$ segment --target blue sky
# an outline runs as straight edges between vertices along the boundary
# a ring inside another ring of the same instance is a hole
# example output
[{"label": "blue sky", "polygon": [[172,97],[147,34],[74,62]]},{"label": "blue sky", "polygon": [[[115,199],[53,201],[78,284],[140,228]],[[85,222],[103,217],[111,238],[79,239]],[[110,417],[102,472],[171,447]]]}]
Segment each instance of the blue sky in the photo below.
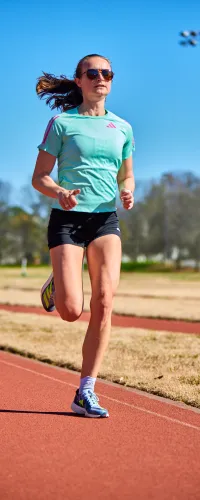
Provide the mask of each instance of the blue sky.
[{"label": "blue sky", "polygon": [[200,175],[200,151],[199,128],[200,105],[199,92],[200,70],[200,47],[181,48],[178,44],[180,30],[200,29],[200,1],[194,0],[189,2],[177,0],[159,1],[135,0],[113,1],[103,0],[97,3],[93,0],[69,2],[59,0],[53,2],[41,0],[32,2],[2,0],[0,22],[1,56],[1,77],[0,81],[1,111],[2,118],[0,123],[1,147],[0,179],[11,182],[16,189],[30,182],[37,154],[37,145],[41,142],[48,120],[57,113],[46,106],[45,102],[38,99],[35,92],[36,79],[44,71],[58,75],[65,74],[72,78],[77,62],[87,53],[99,53],[111,59],[115,77],[111,94],[107,101],[107,108],[131,123],[135,134],[136,150],[134,157],[136,179],[158,178],[164,172],[190,170]]}]

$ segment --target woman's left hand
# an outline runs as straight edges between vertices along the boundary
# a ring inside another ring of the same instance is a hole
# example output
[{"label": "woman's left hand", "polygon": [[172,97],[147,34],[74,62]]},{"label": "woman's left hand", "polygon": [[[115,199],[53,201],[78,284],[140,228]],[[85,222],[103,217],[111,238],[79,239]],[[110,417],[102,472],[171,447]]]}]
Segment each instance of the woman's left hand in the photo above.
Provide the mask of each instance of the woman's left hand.
[{"label": "woman's left hand", "polygon": [[120,190],[120,198],[124,209],[129,210],[133,207],[134,203],[134,197],[132,191],[124,188]]}]

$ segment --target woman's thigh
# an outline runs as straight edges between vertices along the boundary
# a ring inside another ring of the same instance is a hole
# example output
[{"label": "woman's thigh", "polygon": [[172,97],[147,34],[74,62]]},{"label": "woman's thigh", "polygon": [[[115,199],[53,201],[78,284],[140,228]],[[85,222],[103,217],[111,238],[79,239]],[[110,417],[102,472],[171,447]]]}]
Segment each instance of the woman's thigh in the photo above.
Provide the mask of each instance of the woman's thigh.
[{"label": "woman's thigh", "polygon": [[87,249],[87,254],[88,268],[91,280],[92,294],[97,300],[101,298],[108,299],[113,297],[119,283],[121,262],[121,240],[117,235],[111,234],[97,238],[90,243]]},{"label": "woman's thigh", "polygon": [[55,301],[57,309],[62,318],[68,321],[74,321],[80,316],[83,306],[83,293],[82,274],[84,251],[83,247],[69,244],[64,244],[55,247],[50,250],[50,254],[52,263],[55,288]]}]

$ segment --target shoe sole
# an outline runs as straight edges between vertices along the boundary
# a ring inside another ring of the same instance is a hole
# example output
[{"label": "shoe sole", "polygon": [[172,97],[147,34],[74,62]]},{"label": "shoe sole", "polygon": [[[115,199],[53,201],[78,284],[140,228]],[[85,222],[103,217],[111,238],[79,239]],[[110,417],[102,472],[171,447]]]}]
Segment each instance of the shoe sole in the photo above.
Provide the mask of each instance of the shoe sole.
[{"label": "shoe sole", "polygon": [[81,408],[73,402],[71,405],[71,408],[73,412],[78,414],[80,415],[84,415],[85,417],[94,418],[105,418],[109,417],[109,414],[103,415],[95,415],[87,413],[87,410],[85,408]]},{"label": "shoe sole", "polygon": [[55,306],[53,306],[49,309],[48,310],[43,300],[43,295],[44,291],[47,287],[51,281],[53,276],[53,273],[51,273],[51,274],[41,289],[41,301],[44,309],[48,312],[53,312],[55,310]]}]

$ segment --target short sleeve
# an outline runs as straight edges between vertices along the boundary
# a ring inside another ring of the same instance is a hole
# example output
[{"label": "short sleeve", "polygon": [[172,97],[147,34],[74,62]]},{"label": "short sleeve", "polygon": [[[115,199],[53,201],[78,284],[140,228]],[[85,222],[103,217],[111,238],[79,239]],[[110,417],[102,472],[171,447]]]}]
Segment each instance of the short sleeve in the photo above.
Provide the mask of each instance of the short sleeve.
[{"label": "short sleeve", "polygon": [[122,160],[124,160],[130,157],[131,156],[133,151],[135,151],[135,143],[133,135],[132,127],[128,124],[127,130],[126,133],[126,139],[123,147],[122,156]]},{"label": "short sleeve", "polygon": [[38,146],[38,149],[41,150],[45,151],[52,155],[56,157],[58,157],[59,154],[61,150],[62,142],[62,132],[61,127],[58,120],[58,116],[54,116],[49,122],[46,129],[42,143]]}]

